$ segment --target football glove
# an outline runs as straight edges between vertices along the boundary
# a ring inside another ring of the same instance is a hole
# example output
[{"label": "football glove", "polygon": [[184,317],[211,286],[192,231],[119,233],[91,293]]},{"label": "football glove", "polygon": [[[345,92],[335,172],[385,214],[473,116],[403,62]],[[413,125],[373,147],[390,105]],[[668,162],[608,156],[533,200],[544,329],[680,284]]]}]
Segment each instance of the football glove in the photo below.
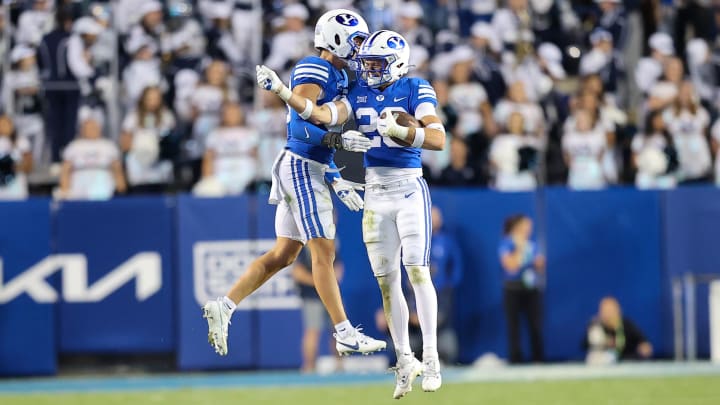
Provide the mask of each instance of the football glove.
[{"label": "football glove", "polygon": [[388,137],[394,137],[402,140],[406,140],[409,132],[409,128],[398,124],[393,114],[391,113],[386,113],[384,118],[380,116],[377,121],[377,130],[380,135]]},{"label": "football glove", "polygon": [[273,70],[264,65],[256,65],[256,78],[259,87],[277,94],[285,103],[289,99],[292,93],[290,89],[285,85]]},{"label": "football glove", "polygon": [[356,212],[364,208],[364,203],[362,197],[355,190],[363,190],[364,187],[355,183],[350,182],[341,178],[337,178],[332,184],[333,189],[340,200],[352,211]]}]

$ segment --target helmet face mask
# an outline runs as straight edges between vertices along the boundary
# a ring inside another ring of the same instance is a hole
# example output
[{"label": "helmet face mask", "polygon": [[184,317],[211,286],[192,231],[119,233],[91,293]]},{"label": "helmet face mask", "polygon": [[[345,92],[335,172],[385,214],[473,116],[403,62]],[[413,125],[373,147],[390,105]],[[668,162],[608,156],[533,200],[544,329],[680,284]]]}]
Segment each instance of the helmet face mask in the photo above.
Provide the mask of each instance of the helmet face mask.
[{"label": "helmet face mask", "polygon": [[409,66],[409,46],[404,38],[396,32],[383,30],[376,32],[369,36],[360,49],[356,58],[356,71],[359,82],[362,85],[375,88],[398,80],[408,72]]},{"label": "helmet face mask", "polygon": [[393,78],[389,68],[390,65],[397,60],[396,55],[379,56],[360,56],[357,58],[360,69],[356,72],[360,83],[366,86],[374,88],[393,81]]}]

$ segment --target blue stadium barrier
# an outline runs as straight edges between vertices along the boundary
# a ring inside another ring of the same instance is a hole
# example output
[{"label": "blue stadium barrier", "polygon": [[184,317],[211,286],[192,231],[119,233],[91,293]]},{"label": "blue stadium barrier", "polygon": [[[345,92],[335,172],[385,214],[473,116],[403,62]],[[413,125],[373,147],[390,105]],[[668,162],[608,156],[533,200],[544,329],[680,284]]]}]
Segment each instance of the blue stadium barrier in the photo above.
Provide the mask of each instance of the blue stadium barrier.
[{"label": "blue stadium barrier", "polygon": [[583,358],[581,344],[588,321],[597,311],[599,301],[603,296],[612,295],[619,300],[625,315],[634,320],[662,355],[671,355],[669,336],[662,333],[663,322],[671,313],[661,310],[661,238],[659,193],[624,189],[612,189],[600,192],[574,192],[563,189],[550,189],[545,192],[547,212],[548,277],[545,298],[545,344],[547,357],[554,360]]},{"label": "blue stadium barrier", "polygon": [[249,221],[255,213],[250,210],[250,196],[221,199],[197,199],[187,196],[179,196],[177,200],[176,225],[177,233],[177,267],[179,283],[176,311],[178,322],[178,340],[177,363],[180,370],[201,369],[222,369],[251,368],[258,364],[255,356],[257,341],[248,311],[236,311],[232,319],[228,343],[231,356],[219,357],[207,343],[207,323],[201,316],[201,307],[206,299],[215,297],[223,291],[234,281],[226,274],[241,271],[250,258],[245,254],[234,253],[239,249],[237,241],[250,241]]},{"label": "blue stadium barrier", "polygon": [[[16,289],[17,295],[8,289],[10,283],[18,281],[17,277],[28,274],[27,270],[35,268],[44,261],[50,252],[50,210],[49,201],[44,199],[32,199],[26,202],[8,202],[0,203],[0,256],[2,260],[0,271],[0,351],[0,376],[7,375],[11,376],[53,374],[57,368],[56,326],[55,322],[57,295],[57,283],[51,283],[46,289],[44,284],[33,281],[34,291],[33,297],[27,294],[22,294],[27,288]],[[39,275],[39,279],[46,279],[45,275]],[[34,298],[44,302],[38,303]]]},{"label": "blue stadium barrier", "polygon": [[173,352],[175,348],[175,320],[173,308],[174,285],[173,260],[173,221],[174,199],[159,197],[119,198],[109,202],[62,202],[54,210],[53,235],[53,253],[57,255],[73,255],[86,262],[83,267],[69,272],[65,267],[63,275],[63,294],[74,293],[73,297],[68,296],[58,305],[59,317],[59,349],[61,353],[152,353]]},{"label": "blue stadium barrier", "polygon": [[[665,296],[667,300],[663,309],[670,315],[670,285],[672,277],[680,277],[686,273],[716,275],[720,278],[720,250],[718,246],[720,235],[720,189],[713,187],[688,187],[664,193],[663,221],[665,271],[667,276],[664,280]],[[710,352],[708,314],[708,285],[699,285],[696,293],[697,311],[696,323],[698,340],[697,345],[698,355],[708,357]],[[673,333],[669,325],[666,333]]]},{"label": "blue stadium barrier", "polygon": [[[184,195],[176,197],[121,198],[106,202],[65,202],[58,204],[40,199],[0,205],[0,254],[3,272],[0,287],[0,375],[54,374],[57,353],[126,353],[175,352],[180,370],[282,368],[299,367],[301,326],[299,303],[289,272],[285,269],[249,298],[234,315],[230,329],[230,356],[218,357],[207,343],[207,329],[199,308],[205,300],[222,294],[252,259],[271,248],[274,240],[274,207],[267,205],[264,195],[218,199],[200,199]],[[659,356],[671,357],[672,317],[669,302],[670,278],[687,272],[720,274],[720,253],[713,247],[720,228],[719,190],[712,188],[690,188],[658,193],[621,188],[595,192],[575,192],[551,188],[542,192],[501,194],[490,191],[434,189],[433,200],[444,212],[446,229],[456,234],[465,258],[465,276],[456,296],[461,362],[470,362],[486,352],[507,353],[502,302],[502,272],[498,262],[497,249],[504,217],[520,212],[542,219],[536,232],[548,254],[545,332],[546,353],[549,360],[582,359],[580,344],[586,324],[595,313],[599,299],[610,294],[619,298],[627,316],[635,320],[653,343]],[[346,272],[341,287],[349,318],[377,337],[374,314],[382,302],[362,243],[360,214],[338,208],[338,238]],[[706,287],[698,297],[699,354],[708,355]],[[10,288],[19,275],[34,282]],[[33,334],[17,334],[17,330],[34,330]],[[15,350],[30,345],[32,351]]]}]

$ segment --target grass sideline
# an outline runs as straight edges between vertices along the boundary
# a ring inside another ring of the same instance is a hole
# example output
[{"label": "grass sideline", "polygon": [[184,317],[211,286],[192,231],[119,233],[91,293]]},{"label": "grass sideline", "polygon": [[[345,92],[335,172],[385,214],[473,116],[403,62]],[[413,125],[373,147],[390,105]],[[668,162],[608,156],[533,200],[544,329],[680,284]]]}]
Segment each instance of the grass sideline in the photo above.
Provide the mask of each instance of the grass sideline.
[{"label": "grass sideline", "polygon": [[[594,404],[669,405],[687,404],[691,405],[720,404],[720,376],[695,376],[687,377],[571,380],[557,381],[449,383],[436,393],[423,393],[417,381],[413,392],[400,401],[415,405],[516,404],[590,405]],[[253,404],[336,405],[397,404],[392,398],[393,384],[373,384],[367,385],[290,388],[285,387],[229,389],[199,389],[157,390],[138,392],[66,393],[31,393],[20,395],[0,395],[0,402],[4,405],[166,405],[248,405]]]}]

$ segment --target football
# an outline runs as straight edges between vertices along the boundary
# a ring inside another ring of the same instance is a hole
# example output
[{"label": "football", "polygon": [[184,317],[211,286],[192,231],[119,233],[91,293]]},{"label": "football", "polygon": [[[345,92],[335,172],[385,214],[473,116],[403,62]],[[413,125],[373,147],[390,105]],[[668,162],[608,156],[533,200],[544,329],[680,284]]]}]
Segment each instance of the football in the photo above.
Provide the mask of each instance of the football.
[{"label": "football", "polygon": [[[399,111],[394,111],[392,113],[398,125],[409,127],[413,127],[417,128],[422,126],[420,123],[415,117],[408,113]],[[392,138],[392,141],[400,145],[408,147],[411,146],[411,143],[401,140],[397,138]],[[383,112],[380,117],[385,119],[385,113]]]}]

